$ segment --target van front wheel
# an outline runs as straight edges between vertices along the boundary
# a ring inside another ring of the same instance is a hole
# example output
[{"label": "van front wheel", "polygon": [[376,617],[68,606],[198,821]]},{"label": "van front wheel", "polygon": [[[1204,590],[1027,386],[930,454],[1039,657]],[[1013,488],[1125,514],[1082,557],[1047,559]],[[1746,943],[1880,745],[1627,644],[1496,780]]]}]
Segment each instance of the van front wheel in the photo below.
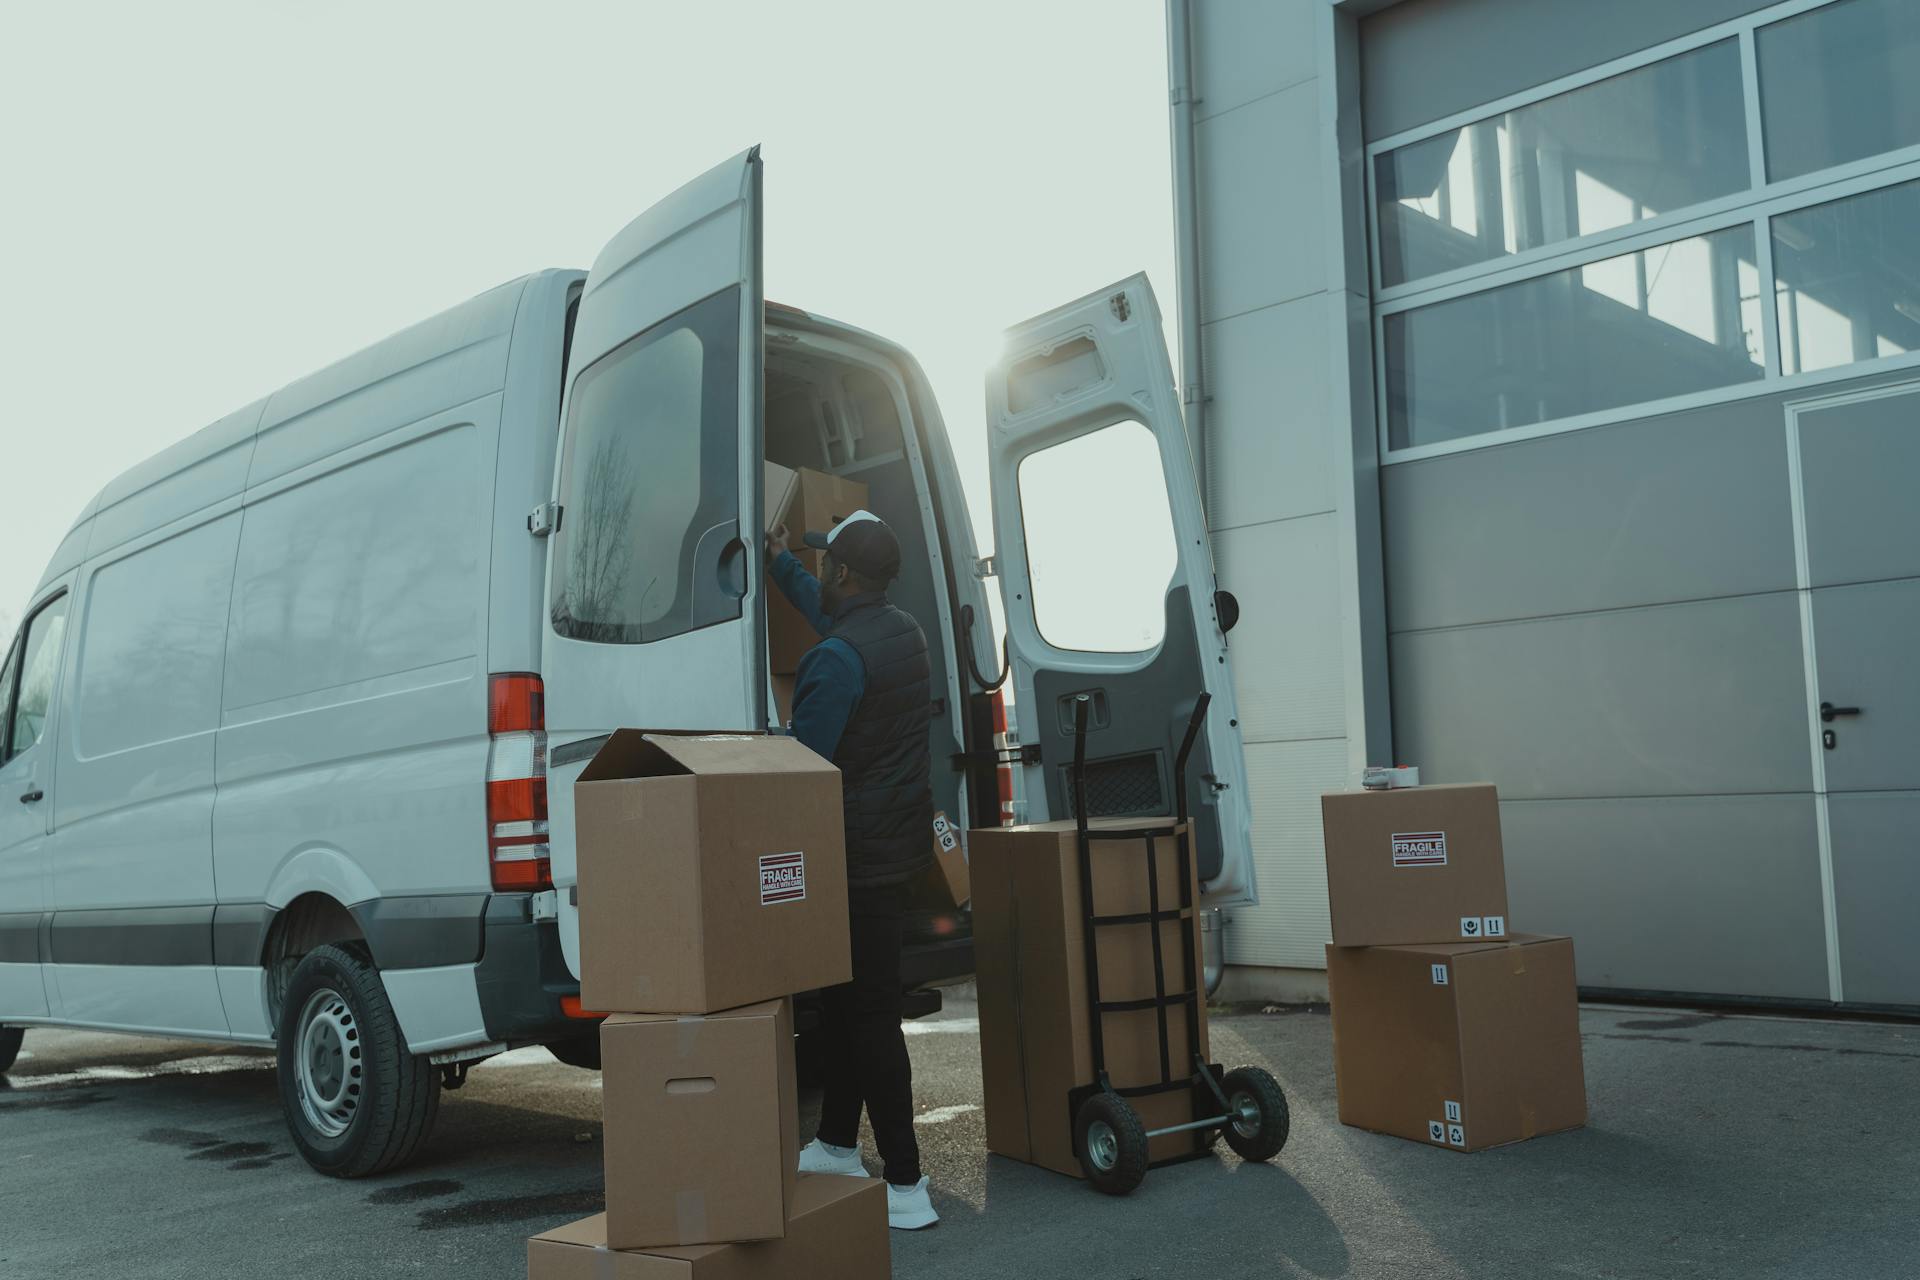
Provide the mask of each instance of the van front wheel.
[{"label": "van front wheel", "polygon": [[362,943],[321,945],[304,957],[292,975],[283,998],[277,1031],[278,1079],[282,1105],[295,1146],[314,1169],[329,1176],[358,1178],[382,1172],[410,1161],[429,1135],[438,1111],[440,1080],[427,1057],[409,1053],[377,970]]}]

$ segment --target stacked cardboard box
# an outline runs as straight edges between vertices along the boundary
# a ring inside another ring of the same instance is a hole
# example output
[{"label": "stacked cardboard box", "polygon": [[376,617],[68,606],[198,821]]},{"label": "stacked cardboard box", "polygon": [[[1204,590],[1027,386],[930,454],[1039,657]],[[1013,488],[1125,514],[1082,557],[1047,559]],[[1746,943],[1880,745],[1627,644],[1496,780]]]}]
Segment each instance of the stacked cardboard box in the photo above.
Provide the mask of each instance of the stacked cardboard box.
[{"label": "stacked cardboard box", "polygon": [[[816,578],[821,574],[824,553],[802,545],[801,537],[808,530],[826,532],[846,516],[866,507],[868,496],[866,483],[807,468],[794,470],[768,461],[764,466],[769,529],[782,523],[787,527],[791,550]],[[799,659],[820,640],[813,628],[777,591],[771,591],[768,604],[768,635],[770,659],[778,690],[780,677],[789,677],[797,671]],[[790,681],[783,691],[791,698]]]},{"label": "stacked cardboard box", "polygon": [[[992,1152],[1077,1177],[1082,1176],[1073,1138],[1072,1092],[1095,1081],[1076,826],[1069,821],[970,831],[969,856],[987,1143]],[[1102,1001],[1138,1000],[1154,995],[1152,924],[1101,926],[1096,937]],[[1150,907],[1144,841],[1096,841],[1091,853],[1094,911],[1099,915],[1145,913]],[[1162,1080],[1157,1018],[1152,1010],[1104,1014],[1101,1027],[1110,1080],[1121,1089]],[[1185,1123],[1197,1117],[1194,1094],[1181,1090],[1129,1100],[1149,1130]],[[1187,989],[1178,920],[1158,924],[1167,991]],[[1179,901],[1178,868],[1172,839],[1156,840],[1159,903],[1166,910]],[[1186,1009],[1168,1008],[1169,1075],[1188,1077]],[[1200,1135],[1191,1131],[1152,1138],[1148,1152],[1155,1163],[1201,1152]],[[1196,1003],[1200,1053],[1208,1056],[1204,997]],[[1192,981],[1198,986],[1202,963],[1198,924],[1193,928]],[[1160,819],[1095,820],[1095,827],[1137,827]],[[1190,859],[1188,889],[1198,895]]]},{"label": "stacked cardboard box", "polygon": [[1567,938],[1512,933],[1509,923],[1497,795],[1492,785],[1412,787],[1327,794],[1322,801],[1333,941],[1327,948],[1340,1118],[1346,1124],[1458,1150],[1477,1150],[1585,1124],[1586,1112],[1572,946]]},{"label": "stacked cardboard box", "polygon": [[884,1186],[879,1181],[800,1175],[791,993],[846,982],[851,973],[838,771],[792,739],[764,735],[620,732],[612,735],[575,784],[583,1005],[609,1014],[601,1028],[607,1212],[536,1236],[529,1243],[529,1276],[542,1280],[582,1278],[883,1277],[890,1275]]}]

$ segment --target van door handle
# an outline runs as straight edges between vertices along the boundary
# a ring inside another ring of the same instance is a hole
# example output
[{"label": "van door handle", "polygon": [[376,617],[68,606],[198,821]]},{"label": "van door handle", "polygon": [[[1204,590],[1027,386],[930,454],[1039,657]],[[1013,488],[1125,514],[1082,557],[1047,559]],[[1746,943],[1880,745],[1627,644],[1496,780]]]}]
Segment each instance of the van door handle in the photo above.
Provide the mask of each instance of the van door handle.
[{"label": "van door handle", "polygon": [[1832,702],[1823,701],[1819,707],[1820,719],[1824,722],[1830,722],[1839,717],[1852,717],[1859,716],[1862,712],[1862,708],[1855,706],[1835,706]]},{"label": "van door handle", "polygon": [[19,798],[21,803],[31,803],[41,801],[44,797],[44,791],[36,788],[23,793]]}]

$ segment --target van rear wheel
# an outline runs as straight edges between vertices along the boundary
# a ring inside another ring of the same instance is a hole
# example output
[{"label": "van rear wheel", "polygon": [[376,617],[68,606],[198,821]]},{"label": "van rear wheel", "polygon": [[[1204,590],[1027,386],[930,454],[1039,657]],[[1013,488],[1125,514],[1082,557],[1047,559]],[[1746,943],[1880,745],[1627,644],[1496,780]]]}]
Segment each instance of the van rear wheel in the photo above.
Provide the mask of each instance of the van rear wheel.
[{"label": "van rear wheel", "polygon": [[296,1148],[314,1169],[329,1176],[356,1178],[387,1171],[412,1159],[426,1139],[437,1115],[441,1082],[428,1057],[409,1053],[378,972],[362,943],[319,946],[300,961],[284,994],[277,1031],[278,1079],[283,1110]]},{"label": "van rear wheel", "polygon": [[20,1050],[24,1034],[24,1028],[16,1027],[0,1027],[0,1073],[6,1072],[14,1065]]}]

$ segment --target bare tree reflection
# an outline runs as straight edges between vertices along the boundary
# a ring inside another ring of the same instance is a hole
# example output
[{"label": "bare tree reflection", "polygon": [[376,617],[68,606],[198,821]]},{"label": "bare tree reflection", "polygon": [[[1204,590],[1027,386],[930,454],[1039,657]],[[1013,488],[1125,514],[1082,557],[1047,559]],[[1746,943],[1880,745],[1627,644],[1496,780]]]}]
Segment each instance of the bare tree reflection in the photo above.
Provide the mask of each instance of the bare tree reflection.
[{"label": "bare tree reflection", "polygon": [[623,440],[611,434],[597,441],[588,462],[576,501],[566,513],[563,530],[569,542],[566,589],[560,605],[575,637],[601,643],[624,640],[627,623],[624,596],[631,560],[628,542],[633,527],[632,510],[638,479]]}]

